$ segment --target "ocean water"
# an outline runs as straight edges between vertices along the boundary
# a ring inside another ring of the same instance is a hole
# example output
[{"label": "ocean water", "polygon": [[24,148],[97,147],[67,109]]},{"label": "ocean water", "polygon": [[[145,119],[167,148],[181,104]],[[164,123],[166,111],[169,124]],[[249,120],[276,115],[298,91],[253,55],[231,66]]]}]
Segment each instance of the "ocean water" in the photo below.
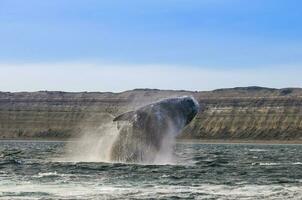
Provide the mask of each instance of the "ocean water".
[{"label": "ocean water", "polygon": [[174,152],[175,163],[152,165],[94,162],[78,162],[65,160],[66,142],[11,141],[0,141],[0,199],[302,199],[302,145],[276,145],[242,144],[209,144],[187,143],[177,143]]}]

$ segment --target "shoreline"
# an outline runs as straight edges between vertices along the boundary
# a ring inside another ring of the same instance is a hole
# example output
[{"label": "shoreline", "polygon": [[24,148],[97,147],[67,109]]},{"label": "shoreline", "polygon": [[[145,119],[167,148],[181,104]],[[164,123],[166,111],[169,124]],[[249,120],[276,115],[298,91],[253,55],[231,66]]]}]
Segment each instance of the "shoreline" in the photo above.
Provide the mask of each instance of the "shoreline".
[{"label": "shoreline", "polygon": [[[236,139],[232,140],[216,139],[176,139],[176,143],[185,143],[206,144],[274,144],[278,145],[279,144],[293,144],[302,145],[302,140],[251,140],[243,139],[245,140]],[[21,142],[35,141],[36,142],[77,142],[79,138],[59,138],[61,139],[55,138],[0,138],[0,142],[10,141]]]},{"label": "shoreline", "polygon": [[298,144],[302,145],[302,140],[253,140],[241,139],[243,140],[237,139],[232,140],[214,139],[177,139],[177,142],[182,143],[191,143],[210,144]]}]

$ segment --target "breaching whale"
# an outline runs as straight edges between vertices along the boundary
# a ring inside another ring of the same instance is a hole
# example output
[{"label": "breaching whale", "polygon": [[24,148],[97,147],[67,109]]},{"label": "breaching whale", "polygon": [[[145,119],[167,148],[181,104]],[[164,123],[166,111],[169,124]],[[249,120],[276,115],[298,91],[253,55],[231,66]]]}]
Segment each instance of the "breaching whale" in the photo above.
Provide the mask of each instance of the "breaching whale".
[{"label": "breaching whale", "polygon": [[166,139],[170,137],[175,138],[187,124],[189,124],[198,112],[199,106],[196,100],[192,97],[184,96],[186,97],[182,97],[165,99],[152,104],[147,105],[136,110],[121,114],[112,120],[116,122],[119,129],[119,134],[111,149],[111,160],[118,162],[143,162],[152,163],[158,153],[165,144]]}]

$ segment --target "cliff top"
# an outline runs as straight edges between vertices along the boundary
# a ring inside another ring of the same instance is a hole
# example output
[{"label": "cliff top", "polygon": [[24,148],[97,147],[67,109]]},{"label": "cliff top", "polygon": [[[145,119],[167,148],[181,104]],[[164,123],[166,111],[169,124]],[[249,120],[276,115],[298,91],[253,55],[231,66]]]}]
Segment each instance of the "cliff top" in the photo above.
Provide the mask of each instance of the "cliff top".
[{"label": "cliff top", "polygon": [[170,90],[148,89],[146,88],[130,90],[122,92],[117,93],[111,92],[75,92],[51,91],[23,92],[0,92],[0,99],[21,98],[38,98],[42,99],[47,98],[82,98],[97,99],[101,98],[104,99],[117,98],[115,97],[124,98],[130,98],[134,94],[140,94],[143,96],[147,96],[158,95],[162,96],[179,95],[192,95],[196,96],[200,98],[210,98],[233,97],[295,97],[302,96],[302,88],[284,88],[280,89],[255,86],[248,87],[242,87],[228,88],[218,89],[211,91],[197,91],[175,90]]}]

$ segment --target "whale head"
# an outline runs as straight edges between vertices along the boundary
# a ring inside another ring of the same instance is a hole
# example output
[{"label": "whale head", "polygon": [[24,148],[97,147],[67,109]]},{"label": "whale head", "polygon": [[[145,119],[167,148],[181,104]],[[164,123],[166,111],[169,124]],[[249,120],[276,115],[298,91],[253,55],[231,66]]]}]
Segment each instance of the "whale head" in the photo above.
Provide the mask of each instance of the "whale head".
[{"label": "whale head", "polygon": [[186,120],[185,123],[185,125],[189,124],[197,114],[199,109],[199,105],[197,101],[192,97],[184,96],[185,97],[180,97],[179,100],[180,101],[179,103]]},{"label": "whale head", "polygon": [[184,123],[183,126],[184,126],[190,123],[197,114],[200,108],[198,103],[193,97],[187,96],[182,96],[184,97],[179,97],[166,99],[159,102],[157,103],[161,105],[161,108],[163,108],[167,110],[170,110],[173,116],[171,117],[180,117],[184,120],[183,123]]}]

